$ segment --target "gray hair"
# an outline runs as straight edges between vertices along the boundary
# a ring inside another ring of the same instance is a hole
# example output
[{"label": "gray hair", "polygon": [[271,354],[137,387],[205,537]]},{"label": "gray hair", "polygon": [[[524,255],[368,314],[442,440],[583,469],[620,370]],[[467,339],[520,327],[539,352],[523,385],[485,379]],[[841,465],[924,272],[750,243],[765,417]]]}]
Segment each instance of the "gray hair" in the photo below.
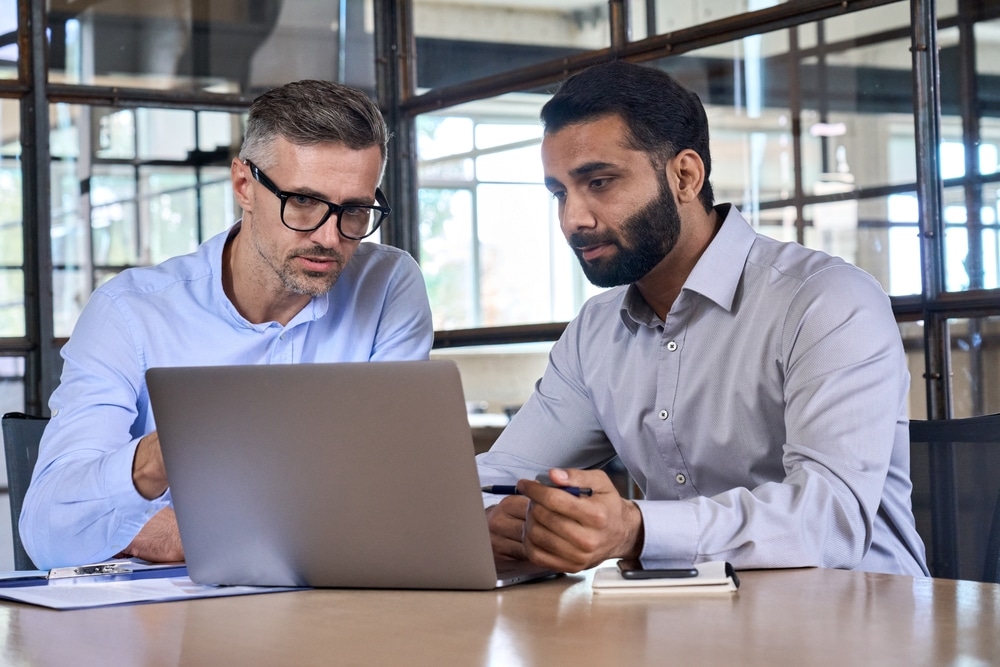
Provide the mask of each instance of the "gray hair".
[{"label": "gray hair", "polygon": [[253,162],[263,169],[273,166],[271,144],[279,136],[295,145],[310,146],[325,143],[340,143],[353,150],[360,150],[379,145],[384,169],[387,153],[387,144],[390,137],[386,123],[377,105],[361,90],[334,82],[314,80],[303,80],[280,86],[262,94],[254,100],[250,107],[245,136],[239,157]]}]

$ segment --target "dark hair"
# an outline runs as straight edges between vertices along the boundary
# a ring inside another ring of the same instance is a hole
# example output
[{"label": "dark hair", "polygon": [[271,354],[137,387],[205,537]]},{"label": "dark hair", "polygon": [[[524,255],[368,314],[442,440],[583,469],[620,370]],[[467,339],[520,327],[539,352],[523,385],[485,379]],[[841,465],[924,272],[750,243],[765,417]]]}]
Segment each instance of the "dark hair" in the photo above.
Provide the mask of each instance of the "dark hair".
[{"label": "dark hair", "polygon": [[541,118],[546,133],[554,133],[570,125],[590,121],[602,116],[616,114],[623,119],[628,129],[627,141],[630,147],[647,153],[658,170],[683,149],[692,149],[698,154],[705,166],[705,181],[698,196],[707,212],[713,207],[714,197],[709,179],[711,172],[708,123],[705,110],[697,94],[681,85],[668,74],[660,70],[617,60],[591,67],[565,80],[554,95],[541,109]]},{"label": "dark hair", "polygon": [[262,168],[268,168],[271,143],[279,136],[296,145],[307,146],[330,142],[343,144],[354,150],[361,150],[375,145],[379,146],[384,167],[390,133],[378,107],[362,90],[328,81],[303,80],[277,87],[257,97],[251,105],[240,158],[250,160]]}]

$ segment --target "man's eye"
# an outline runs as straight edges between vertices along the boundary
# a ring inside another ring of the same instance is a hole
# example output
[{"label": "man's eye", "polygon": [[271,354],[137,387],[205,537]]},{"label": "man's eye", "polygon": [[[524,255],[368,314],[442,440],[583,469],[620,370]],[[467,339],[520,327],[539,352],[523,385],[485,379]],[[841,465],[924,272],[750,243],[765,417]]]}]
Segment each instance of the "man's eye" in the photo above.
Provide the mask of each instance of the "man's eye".
[{"label": "man's eye", "polygon": [[316,206],[319,202],[314,198],[302,195],[292,195],[288,200],[297,207],[307,207]]},{"label": "man's eye", "polygon": [[554,191],[550,193],[552,197],[558,201],[562,201],[566,197],[566,193],[563,191]]},{"label": "man's eye", "polygon": [[610,183],[611,179],[607,178],[598,178],[590,181],[590,187],[593,189],[600,189],[607,186]]}]

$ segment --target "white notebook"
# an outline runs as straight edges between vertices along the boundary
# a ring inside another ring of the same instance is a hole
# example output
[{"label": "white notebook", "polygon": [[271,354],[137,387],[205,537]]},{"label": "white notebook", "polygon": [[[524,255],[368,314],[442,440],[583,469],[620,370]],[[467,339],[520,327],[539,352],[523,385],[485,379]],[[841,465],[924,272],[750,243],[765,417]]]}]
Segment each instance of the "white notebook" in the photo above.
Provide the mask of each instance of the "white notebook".
[{"label": "white notebook", "polygon": [[695,565],[699,575],[693,577],[648,579],[626,579],[621,576],[617,567],[601,567],[595,572],[592,587],[595,594],[664,594],[669,595],[699,593],[733,593],[739,588],[739,580],[731,565],[724,561],[712,561]]}]

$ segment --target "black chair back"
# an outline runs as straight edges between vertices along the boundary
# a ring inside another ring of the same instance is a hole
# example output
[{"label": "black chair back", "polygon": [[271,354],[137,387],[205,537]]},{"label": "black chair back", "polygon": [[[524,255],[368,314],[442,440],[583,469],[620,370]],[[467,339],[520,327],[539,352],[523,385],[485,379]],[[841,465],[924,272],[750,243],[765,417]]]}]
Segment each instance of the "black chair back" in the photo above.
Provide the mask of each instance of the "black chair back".
[{"label": "black chair back", "polygon": [[24,549],[19,535],[18,524],[24,497],[30,481],[38,454],[39,443],[49,418],[31,416],[16,412],[4,414],[2,418],[2,430],[7,471],[14,554],[14,565],[17,570],[31,570],[37,569]]},{"label": "black chair back", "polygon": [[913,507],[918,531],[924,539],[931,576],[1000,583],[1000,430],[1000,414],[944,420],[910,420],[911,457],[911,477],[913,481]]}]

